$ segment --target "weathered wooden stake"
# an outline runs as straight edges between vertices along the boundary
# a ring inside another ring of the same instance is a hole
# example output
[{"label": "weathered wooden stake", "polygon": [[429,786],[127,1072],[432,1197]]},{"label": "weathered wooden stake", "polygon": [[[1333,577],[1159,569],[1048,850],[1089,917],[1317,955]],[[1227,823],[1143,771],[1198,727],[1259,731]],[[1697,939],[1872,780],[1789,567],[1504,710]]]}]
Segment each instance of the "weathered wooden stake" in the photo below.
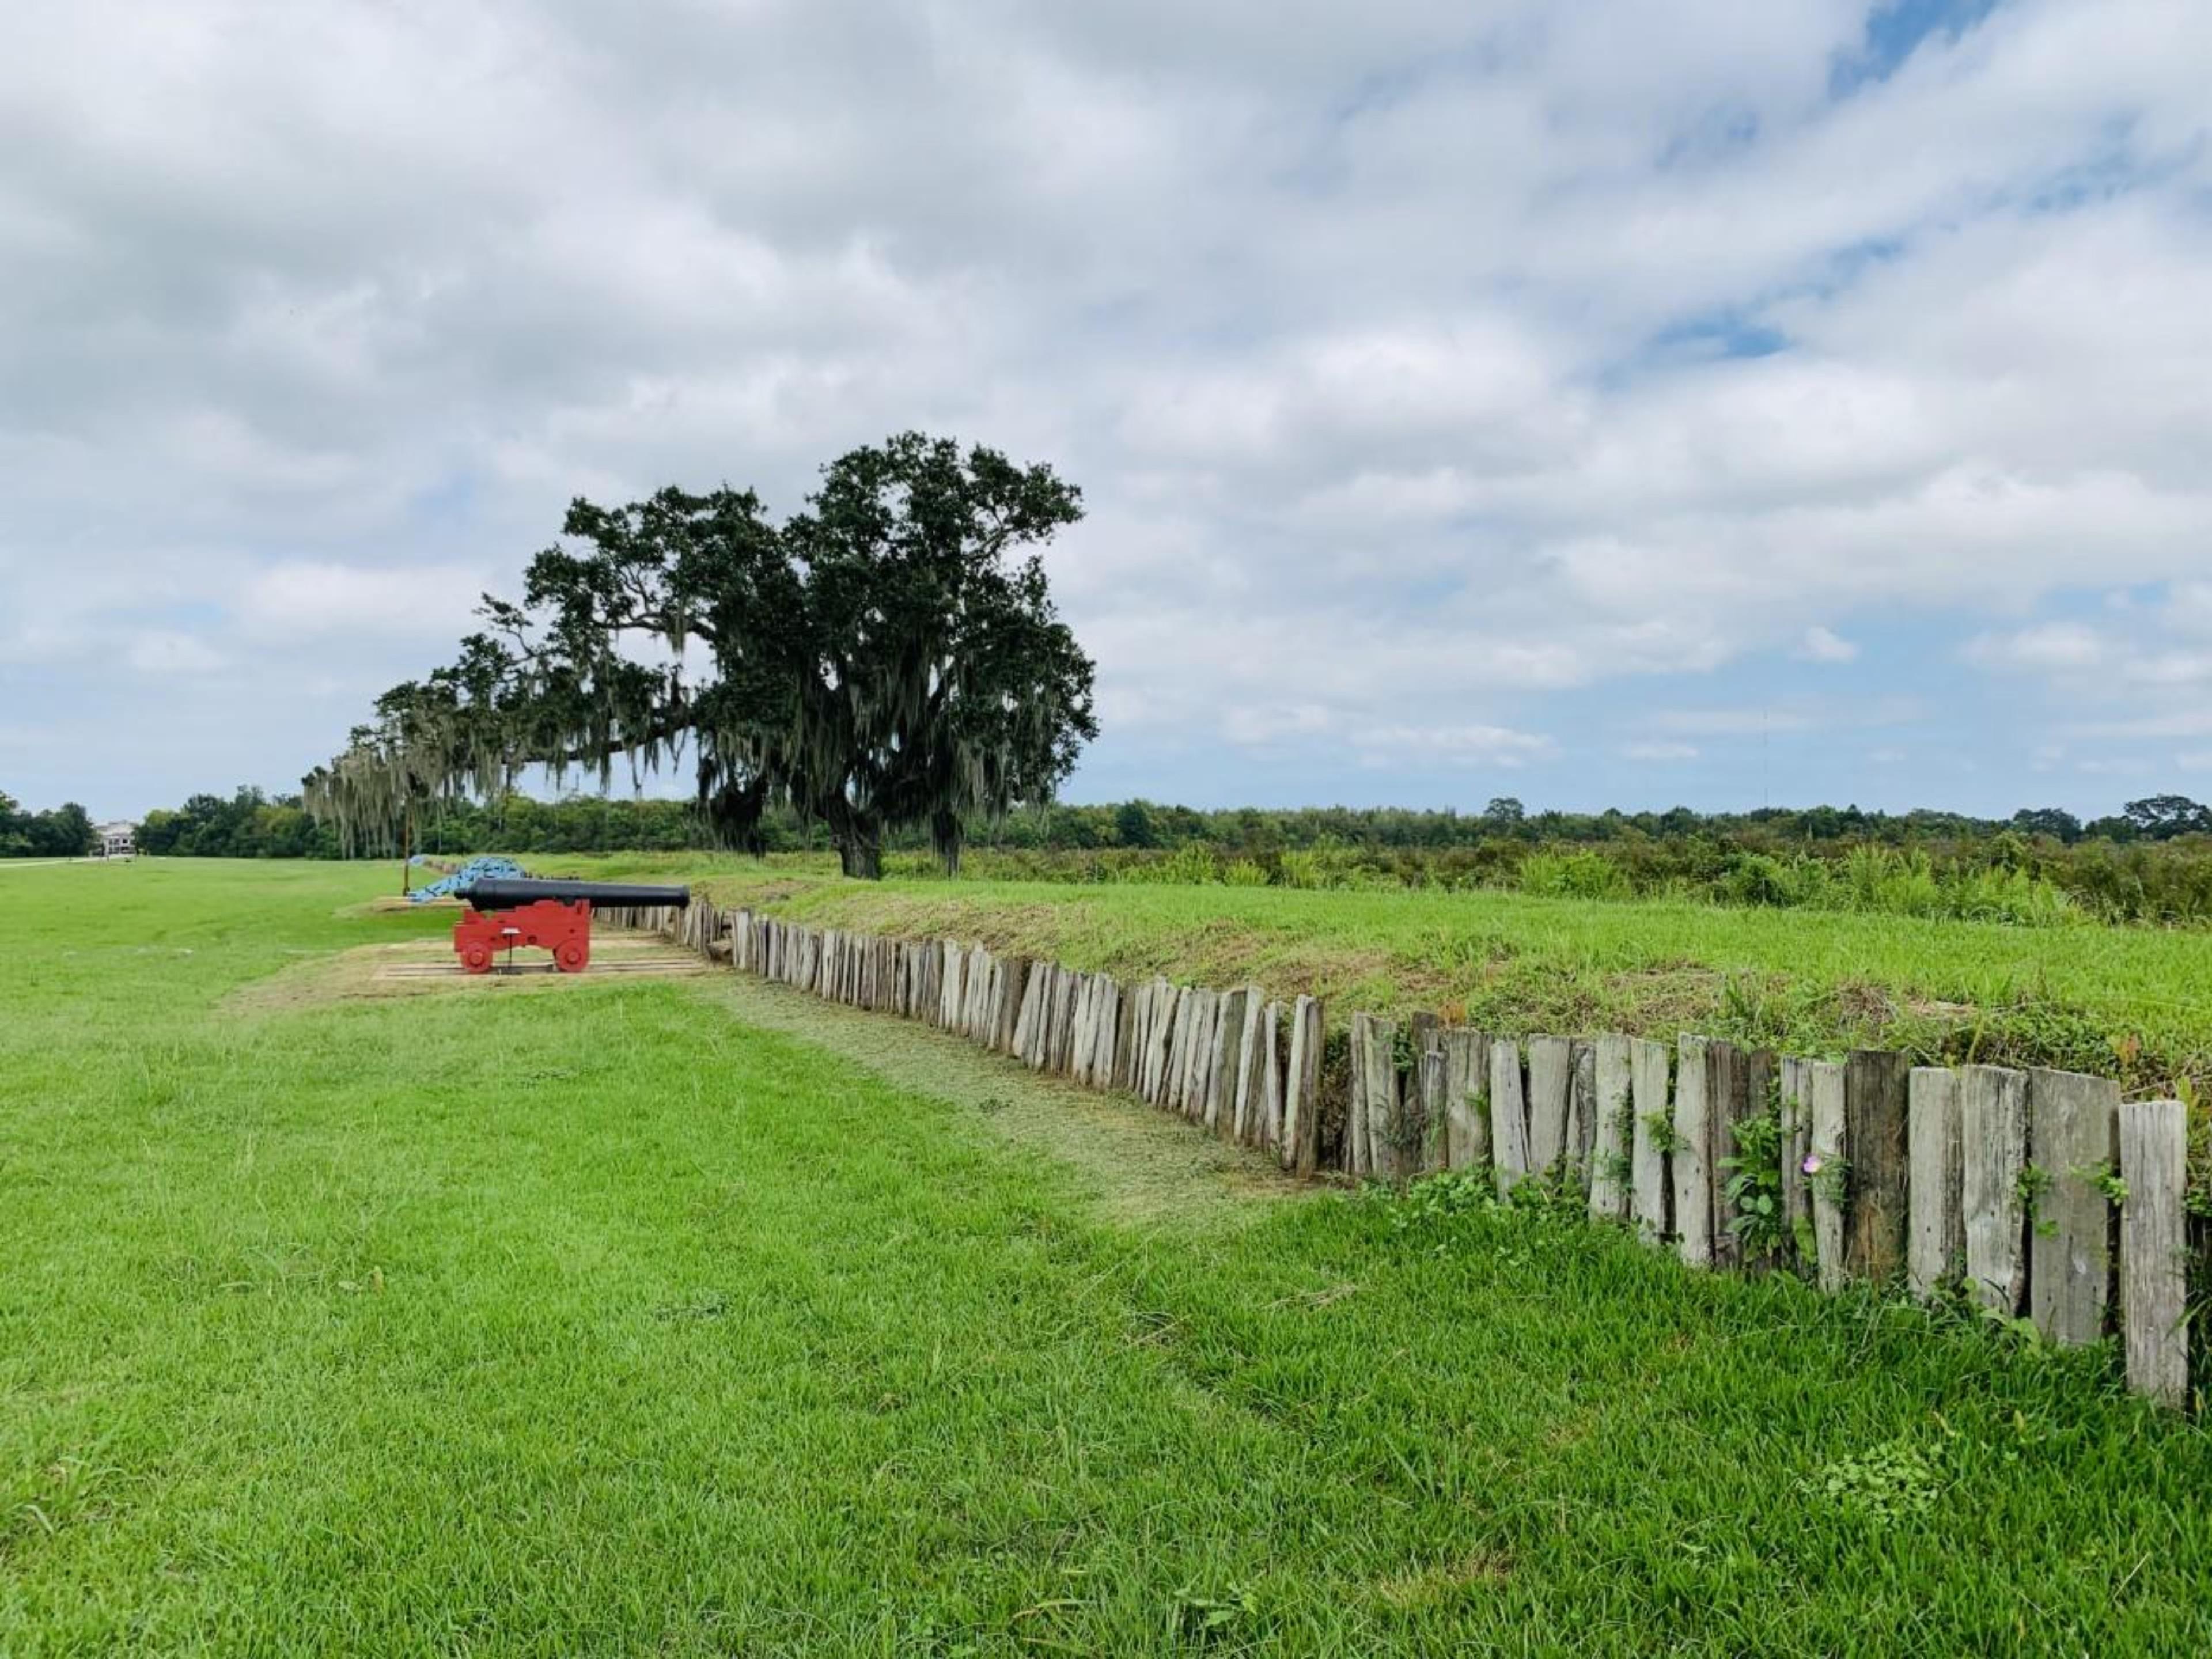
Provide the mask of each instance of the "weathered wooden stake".
[{"label": "weathered wooden stake", "polygon": [[1230,1139],[1242,1146],[1254,1145],[1259,1123],[1259,1096],[1261,1092],[1259,1074],[1259,1016],[1265,1007],[1260,987],[1250,983],[1237,1007],[1237,1021],[1230,1028],[1230,1078],[1226,1110],[1230,1122]]},{"label": "weathered wooden stake", "polygon": [[1223,1042],[1215,1065],[1221,1081],[1219,1106],[1212,1124],[1222,1139],[1243,1144],[1249,1105],[1245,1082],[1251,1060],[1249,1047],[1260,1006],[1258,994],[1253,988],[1240,988],[1224,994],[1221,1021]]},{"label": "weathered wooden stake", "polygon": [[2029,1295],[2033,1322],[2047,1338],[2065,1346],[2091,1344],[2102,1336],[2111,1283],[2110,1205],[2097,1182],[2112,1170],[2119,1086],[2112,1080],[2045,1069],[2029,1073],[2031,1154],[2043,1192],[2031,1219]]},{"label": "weathered wooden stake", "polygon": [[1838,1291],[1846,1280],[1846,1218],[1852,1175],[1847,1158],[1846,1116],[1846,1066],[1835,1061],[1807,1061],[1805,1082],[1808,1096],[1811,1148],[1807,1158],[1819,1284],[1825,1291]]},{"label": "weathered wooden stake", "polygon": [[1958,1074],[1947,1068],[1914,1067],[1908,1075],[1908,1221],[1907,1280],[1913,1293],[1925,1298],[1961,1272],[1966,1249],[1962,1183],[1962,1121]]},{"label": "weathered wooden stake", "polygon": [[1976,1064],[1960,1073],[1962,1206],[1967,1285],[1982,1304],[2012,1316],[2021,1311],[2027,1287],[2026,1211],[2021,1182],[2027,1153],[2028,1079],[2024,1072]]},{"label": "weathered wooden stake", "polygon": [[1170,1104],[1182,1023],[1186,990],[1162,978],[1155,981],[1159,1001],[1154,1021],[1152,1058],[1152,1080],[1147,1095],[1153,1103],[1164,1109]]},{"label": "weathered wooden stake", "polygon": [[1017,956],[1007,958],[1003,966],[990,1045],[1001,1053],[1012,1054],[1015,1048],[1019,1020],[1026,1001],[1032,966],[1030,957]]},{"label": "weathered wooden stake", "polygon": [[1572,1076],[1571,1042],[1565,1037],[1533,1035],[1527,1041],[1528,1066],[1528,1152],[1529,1172],[1549,1176],[1558,1176],[1569,1149],[1568,1121]]},{"label": "weathered wooden stake", "polygon": [[1353,1013],[1350,1024],[1347,1056],[1348,1087],[1345,1121],[1342,1165],[1346,1174],[1358,1177],[1370,1174],[1370,1137],[1367,1097],[1369,1069],[1367,1055],[1370,1028],[1373,1017],[1364,1013]]},{"label": "weathered wooden stake", "polygon": [[1183,1107],[1185,1116],[1192,1121],[1205,1122],[1208,1110],[1213,1059],[1218,1032],[1221,999],[1219,994],[1203,988],[1194,988],[1190,1010],[1192,1026],[1188,1075],[1184,1082]]},{"label": "weathered wooden stake", "polygon": [[1587,1039],[1576,1039],[1572,1045],[1572,1079],[1568,1119],[1567,1158],[1576,1189],[1587,1200],[1593,1160],[1597,1113],[1595,1044]]},{"label": "weathered wooden stake", "polygon": [[1268,1006],[1260,988],[1249,987],[1245,988],[1237,1029],[1230,1112],[1233,1138],[1239,1145],[1249,1146],[1260,1145],[1266,1083],[1262,1070],[1261,1028]]},{"label": "weathered wooden stake", "polygon": [[1261,1024],[1261,1119],[1258,1144],[1262,1151],[1277,1154],[1280,1162],[1287,1149],[1284,1138],[1286,1091],[1283,1066],[1283,1030],[1285,1007],[1279,1000],[1270,1000],[1262,1007]]},{"label": "weathered wooden stake", "polygon": [[1489,1040],[1491,1136],[1496,1188],[1501,1196],[1507,1195],[1531,1170],[1529,1138],[1519,1043],[1509,1037],[1493,1036]]},{"label": "weathered wooden stake", "polygon": [[1298,1175],[1310,1176],[1317,1170],[1319,1139],[1318,1098],[1323,1035],[1322,1004],[1308,994],[1297,997],[1291,1012],[1291,1036],[1285,1090],[1284,1165]]},{"label": "weathered wooden stake", "polygon": [[1633,1127],[1632,1044],[1626,1036],[1609,1033],[1596,1039],[1593,1046],[1592,1147],[1589,1160],[1589,1213],[1595,1219],[1616,1220],[1626,1215]]},{"label": "weathered wooden stake", "polygon": [[1808,1062],[1796,1057],[1783,1057],[1779,1062],[1779,1128],[1778,1158],[1785,1231],[1793,1242],[1802,1235],[1810,1234],[1809,1194],[1802,1164],[1810,1148],[1809,1112],[1805,1068]]},{"label": "weathered wooden stake", "polygon": [[1908,1215],[1908,1159],[1909,1063],[1904,1055],[1885,1051],[1855,1050],[1845,1060],[1845,1158],[1849,1168],[1850,1197],[1846,1217],[1845,1265],[1851,1276],[1881,1284],[1904,1270]]},{"label": "weathered wooden stake", "polygon": [[1670,1050],[1664,1042],[1636,1038],[1631,1043],[1632,1114],[1631,1150],[1631,1213],[1642,1242],[1656,1247],[1671,1237],[1669,1161],[1672,1118],[1669,1099]]},{"label": "weathered wooden stake", "polygon": [[1736,1127],[1752,1115],[1750,1056],[1732,1042],[1715,1040],[1707,1047],[1707,1107],[1711,1117],[1712,1247],[1714,1265],[1729,1269],[1743,1267],[1745,1255],[1737,1226],[1741,1210],[1727,1191],[1737,1171],[1727,1166],[1737,1158]]},{"label": "weathered wooden stake", "polygon": [[1169,1048],[1165,1055],[1160,1086],[1160,1105],[1181,1114],[1184,1108],[1193,1032],[1196,1023],[1196,988],[1179,987],[1176,988],[1173,1016],[1169,1024]]},{"label": "weathered wooden stake", "polygon": [[2189,1384],[2189,1345],[2185,1198],[2187,1181],[2187,1125],[2185,1107],[2178,1100],[2125,1103],[2118,1108],[2119,1174],[2127,1188],[2121,1211],[2121,1304],[2126,1372],[2130,1388],[2162,1405],[2179,1408],[2186,1403]]},{"label": "weathered wooden stake", "polygon": [[1440,1045],[1425,1049],[1417,1057],[1413,1092],[1419,1102],[1425,1149],[1419,1167],[1426,1170],[1442,1167],[1447,1107],[1448,1061]]},{"label": "weathered wooden stake", "polygon": [[1396,1060],[1398,1028],[1395,1023],[1370,1018],[1367,1048],[1366,1100],[1370,1150],[1369,1170],[1376,1177],[1394,1181],[1402,1180],[1413,1168],[1402,1083]]},{"label": "weathered wooden stake", "polygon": [[1446,1166],[1457,1170],[1478,1168],[1490,1162],[1491,1149],[1488,1103],[1488,1045],[1484,1033],[1468,1028],[1452,1028],[1439,1034],[1446,1061],[1444,1138]]},{"label": "weathered wooden stake", "polygon": [[1686,1265],[1710,1267],[1713,1261],[1712,1167],[1712,1122],[1708,1065],[1709,1039],[1686,1034],[1679,1036],[1671,1154],[1674,1218],[1679,1255]]}]

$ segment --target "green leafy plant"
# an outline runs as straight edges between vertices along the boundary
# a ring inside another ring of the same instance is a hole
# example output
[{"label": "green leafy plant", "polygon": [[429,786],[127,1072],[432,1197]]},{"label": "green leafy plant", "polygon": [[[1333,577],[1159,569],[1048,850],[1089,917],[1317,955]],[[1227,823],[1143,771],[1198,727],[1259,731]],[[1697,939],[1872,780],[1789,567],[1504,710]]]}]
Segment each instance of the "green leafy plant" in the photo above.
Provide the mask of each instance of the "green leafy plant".
[{"label": "green leafy plant", "polygon": [[1785,1216],[1779,1158],[1781,1127],[1779,1109],[1771,1107],[1768,1110],[1738,1121],[1733,1127],[1734,1153],[1719,1160],[1722,1170],[1731,1171],[1723,1191],[1736,1211],[1727,1229],[1739,1240],[1748,1260],[1771,1259],[1791,1238]]},{"label": "green leafy plant", "polygon": [[1394,1229],[1403,1231],[1421,1224],[1474,1213],[1492,1212],[1502,1207],[1492,1168],[1487,1165],[1433,1172],[1418,1177],[1401,1188],[1377,1186],[1368,1188],[1375,1201],[1387,1205]]},{"label": "green leafy plant", "polygon": [[1217,1593],[1201,1592],[1187,1586],[1176,1593],[1174,1635],[1182,1641],[1200,1646],[1224,1639],[1257,1618],[1259,1611],[1256,1597],[1249,1587],[1232,1584]]},{"label": "green leafy plant", "polygon": [[1614,1152],[1594,1155],[1592,1164],[1594,1176],[1619,1188],[1627,1188],[1632,1181],[1633,1172],[1632,1158],[1626,1152]]},{"label": "green leafy plant", "polygon": [[2094,1164],[2075,1167],[2070,1171],[2074,1176],[2093,1188],[2115,1206],[2123,1206],[2128,1202],[2129,1192],[2128,1185],[2115,1166],[2108,1160]]},{"label": "green leafy plant", "polygon": [[1684,1149],[1687,1144],[1679,1134],[1668,1115],[1663,1110],[1644,1113],[1639,1121],[1649,1133],[1653,1146],[1663,1154],[1671,1155]]},{"label": "green leafy plant", "polygon": [[2032,1219],[2034,1231],[2039,1236],[2047,1237],[2055,1236],[2057,1230],[2056,1219],[2037,1214],[2043,1197],[2051,1190],[2054,1179],[2051,1173],[2031,1163],[2024,1163],[2016,1180],[2015,1188],[2025,1213]]},{"label": "green leafy plant", "polygon": [[1933,1508],[1941,1489],[1936,1462],[1907,1439],[1900,1437],[1881,1443],[1863,1452],[1833,1461],[1799,1484],[1804,1494],[1869,1520],[1892,1522],[1924,1516]]}]

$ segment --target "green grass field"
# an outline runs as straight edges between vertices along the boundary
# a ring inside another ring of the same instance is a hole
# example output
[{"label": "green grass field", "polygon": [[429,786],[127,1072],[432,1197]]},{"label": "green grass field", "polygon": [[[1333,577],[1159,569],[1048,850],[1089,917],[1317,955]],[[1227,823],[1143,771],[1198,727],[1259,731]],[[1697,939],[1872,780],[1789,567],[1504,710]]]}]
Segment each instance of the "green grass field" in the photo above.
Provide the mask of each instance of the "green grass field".
[{"label": "green grass field", "polygon": [[[1293,1191],[1158,1114],[1055,1086],[951,1039],[725,976],[468,987],[453,994],[325,997],[327,953],[441,933],[438,914],[344,914],[390,884],[387,868],[144,861],[0,872],[0,1654],[1348,1654],[2200,1653],[2212,1649],[2212,1436],[2126,1400],[2104,1354],[2045,1355],[1869,1299],[1692,1275],[1618,1236],[1525,1213]],[[1774,969],[1873,978],[1907,961],[1867,935],[1815,954],[1761,917],[1686,912],[1679,937],[1631,943],[1606,915],[1508,901],[1440,912],[1419,897],[1309,912],[1289,893],[951,894],[942,886],[844,896],[810,885],[786,903],[933,919],[1008,898],[999,927],[1063,937],[1070,961],[1164,957],[1176,933],[1207,972],[1237,952],[1374,975],[1438,942],[1443,988],[1484,983],[1492,939],[1562,964],[1699,958],[1761,936]],[[2204,974],[2153,934],[2124,952],[2050,973],[2054,996],[2189,998]],[[1966,974],[1966,945],[1923,945]]]}]

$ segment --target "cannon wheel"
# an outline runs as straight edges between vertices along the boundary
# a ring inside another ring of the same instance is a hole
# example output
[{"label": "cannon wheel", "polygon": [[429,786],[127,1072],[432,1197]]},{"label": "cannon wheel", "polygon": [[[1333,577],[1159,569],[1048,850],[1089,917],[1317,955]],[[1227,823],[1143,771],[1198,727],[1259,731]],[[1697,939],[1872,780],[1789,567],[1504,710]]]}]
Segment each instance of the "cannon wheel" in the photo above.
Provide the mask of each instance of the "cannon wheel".
[{"label": "cannon wheel", "polygon": [[587,964],[589,957],[588,944],[583,941],[573,939],[562,942],[554,951],[556,968],[562,973],[582,972]]},{"label": "cannon wheel", "polygon": [[462,964],[465,972],[473,975],[489,972],[492,965],[493,953],[489,946],[480,942],[471,942],[463,947],[460,952]]}]

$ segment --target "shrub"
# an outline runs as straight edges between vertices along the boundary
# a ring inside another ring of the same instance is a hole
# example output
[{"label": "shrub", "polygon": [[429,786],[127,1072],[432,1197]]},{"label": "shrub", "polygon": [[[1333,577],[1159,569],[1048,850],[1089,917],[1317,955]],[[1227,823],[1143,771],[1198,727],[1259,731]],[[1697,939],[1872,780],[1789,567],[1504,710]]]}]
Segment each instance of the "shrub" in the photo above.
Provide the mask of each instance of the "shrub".
[{"label": "shrub", "polygon": [[1530,854],[1521,864],[1518,880],[1522,891],[1540,896],[1585,898],[1624,898],[1632,896],[1632,885],[1626,872],[1601,853],[1586,849],[1566,854],[1540,850]]}]

